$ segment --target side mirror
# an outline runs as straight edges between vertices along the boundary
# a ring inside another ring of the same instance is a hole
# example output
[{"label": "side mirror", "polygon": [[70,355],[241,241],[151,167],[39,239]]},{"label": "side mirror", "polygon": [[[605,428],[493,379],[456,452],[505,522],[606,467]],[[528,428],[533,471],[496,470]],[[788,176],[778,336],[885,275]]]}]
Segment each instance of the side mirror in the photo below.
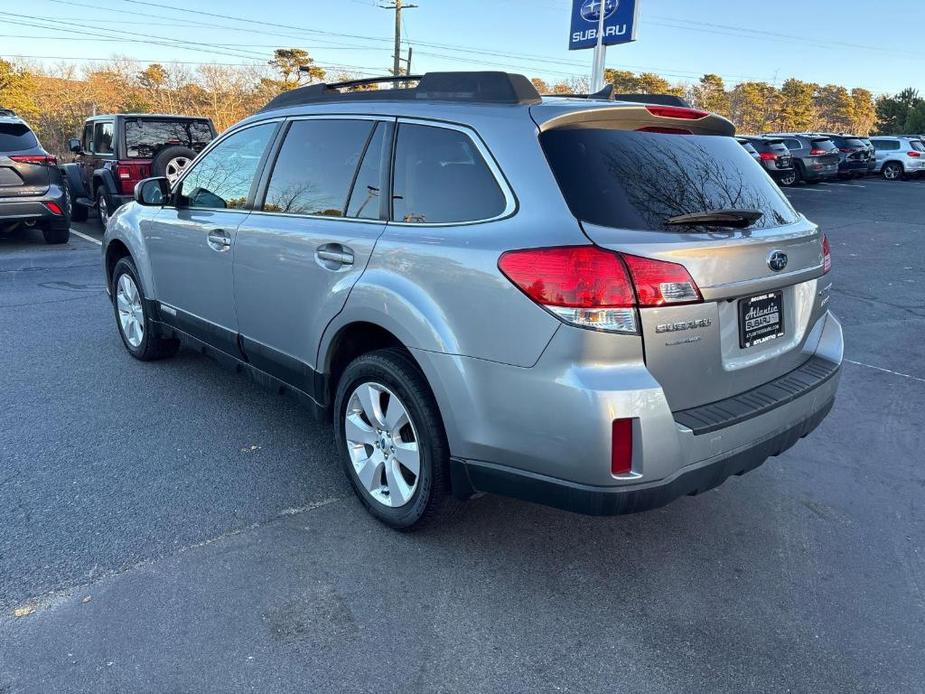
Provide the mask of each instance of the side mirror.
[{"label": "side mirror", "polygon": [[134,199],[138,204],[146,206],[159,206],[163,205],[167,202],[170,191],[169,181],[164,177],[152,177],[139,181],[134,188]]},{"label": "side mirror", "polygon": [[78,154],[82,152],[81,141],[77,138],[70,138],[68,141],[68,147],[71,152]]}]

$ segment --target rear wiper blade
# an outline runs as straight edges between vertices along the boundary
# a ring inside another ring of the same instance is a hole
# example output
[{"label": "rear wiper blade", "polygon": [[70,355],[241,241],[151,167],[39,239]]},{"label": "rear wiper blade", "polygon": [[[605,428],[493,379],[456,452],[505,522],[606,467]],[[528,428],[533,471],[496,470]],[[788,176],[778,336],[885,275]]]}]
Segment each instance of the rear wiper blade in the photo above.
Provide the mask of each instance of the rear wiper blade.
[{"label": "rear wiper blade", "polygon": [[747,227],[761,219],[764,215],[763,211],[752,209],[720,209],[679,215],[668,218],[665,224],[672,225],[707,226],[731,227],[740,228]]}]

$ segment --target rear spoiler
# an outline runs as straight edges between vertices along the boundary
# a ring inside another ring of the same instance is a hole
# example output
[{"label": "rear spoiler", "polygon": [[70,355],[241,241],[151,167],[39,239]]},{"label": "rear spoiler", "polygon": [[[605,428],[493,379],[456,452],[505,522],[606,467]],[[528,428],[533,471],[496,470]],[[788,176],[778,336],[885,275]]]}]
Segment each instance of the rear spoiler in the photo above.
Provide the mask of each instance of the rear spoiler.
[{"label": "rear spoiler", "polygon": [[735,126],[728,120],[719,115],[673,105],[614,103],[603,105],[569,109],[537,124],[541,132],[563,127],[576,127],[624,130],[648,130],[656,132],[671,132],[693,134],[734,136],[736,132]]}]

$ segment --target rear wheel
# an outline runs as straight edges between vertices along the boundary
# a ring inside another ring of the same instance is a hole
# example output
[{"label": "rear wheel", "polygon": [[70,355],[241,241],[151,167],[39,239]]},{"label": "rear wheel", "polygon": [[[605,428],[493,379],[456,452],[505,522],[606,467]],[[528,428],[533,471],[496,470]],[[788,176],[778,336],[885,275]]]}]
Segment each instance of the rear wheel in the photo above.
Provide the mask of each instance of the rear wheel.
[{"label": "rear wheel", "polygon": [[70,233],[70,229],[67,227],[51,227],[42,229],[43,238],[47,244],[62,244],[68,242]]},{"label": "rear wheel", "polygon": [[147,361],[173,356],[179,350],[179,342],[173,338],[165,338],[161,336],[156,325],[152,322],[138,280],[137,271],[132,260],[125,256],[117,262],[112,275],[112,294],[114,311],[118,329],[124,345],[131,355],[140,360]]},{"label": "rear wheel", "polygon": [[106,229],[112,210],[112,202],[111,197],[106,190],[104,186],[100,186],[97,191],[96,198],[97,208],[99,217],[99,221],[104,230]]},{"label": "rear wheel", "polygon": [[335,402],[335,440],[341,455],[345,471],[356,493],[369,512],[384,524],[396,529],[409,530],[433,521],[459,503],[450,498],[448,444],[437,405],[427,383],[416,364],[401,350],[387,349],[360,356],[348,365],[339,382]]},{"label": "rear wheel", "polygon": [[885,164],[882,170],[883,177],[887,180],[897,180],[903,177],[904,170],[900,164],[895,162],[890,162]]}]

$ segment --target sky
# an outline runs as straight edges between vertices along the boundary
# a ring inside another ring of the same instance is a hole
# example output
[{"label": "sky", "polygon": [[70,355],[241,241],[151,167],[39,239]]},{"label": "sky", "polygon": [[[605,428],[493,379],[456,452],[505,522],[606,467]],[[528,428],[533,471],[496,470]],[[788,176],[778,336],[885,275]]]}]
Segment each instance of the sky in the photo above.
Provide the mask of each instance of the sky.
[{"label": "sky", "polygon": [[[638,0],[641,4],[637,42],[608,49],[607,67],[659,73],[673,82],[693,82],[706,72],[718,73],[731,83],[754,79],[778,84],[788,78],[866,88],[876,93],[893,93],[911,85],[925,94],[925,0],[774,0]],[[391,66],[394,12],[379,8],[390,0],[133,0],[0,0],[0,57],[53,64],[125,56],[145,62],[265,63],[277,46],[305,48],[323,67],[370,75],[386,75]],[[419,7],[403,11],[403,51],[413,46],[413,71],[481,69],[502,69],[553,82],[590,73],[592,51],[567,51],[571,0],[410,0]]]}]

